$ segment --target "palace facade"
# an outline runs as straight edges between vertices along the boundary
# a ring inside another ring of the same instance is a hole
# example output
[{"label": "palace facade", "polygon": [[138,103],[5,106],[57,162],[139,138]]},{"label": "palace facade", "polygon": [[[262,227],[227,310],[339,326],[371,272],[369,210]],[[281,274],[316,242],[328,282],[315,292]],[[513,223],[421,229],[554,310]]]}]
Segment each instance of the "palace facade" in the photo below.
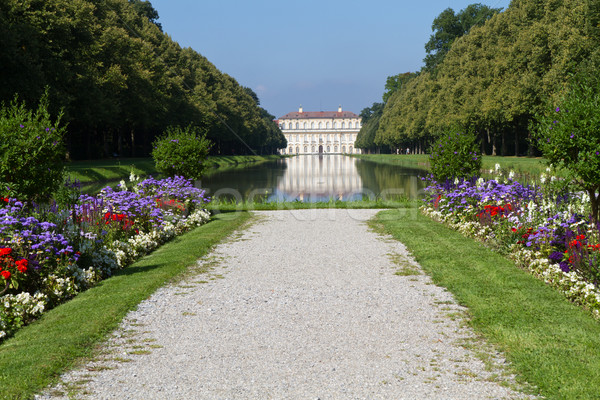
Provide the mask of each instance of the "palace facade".
[{"label": "palace facade", "polygon": [[280,150],[280,154],[360,154],[360,149],[356,149],[354,144],[361,127],[361,118],[357,114],[347,111],[342,111],[341,105],[337,111],[324,111],[318,112],[304,111],[301,106],[297,112],[290,112],[277,120],[279,126],[287,140],[287,148]]}]

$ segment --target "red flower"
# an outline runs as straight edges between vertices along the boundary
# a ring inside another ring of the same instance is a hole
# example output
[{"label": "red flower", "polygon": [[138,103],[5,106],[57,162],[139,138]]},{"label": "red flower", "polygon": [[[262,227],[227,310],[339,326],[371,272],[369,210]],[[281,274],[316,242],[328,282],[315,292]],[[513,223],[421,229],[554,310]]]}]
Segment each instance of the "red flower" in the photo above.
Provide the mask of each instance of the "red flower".
[{"label": "red flower", "polygon": [[12,249],[10,248],[1,248],[0,251],[0,256],[4,256],[9,255],[12,251]]},{"label": "red flower", "polygon": [[22,273],[25,273],[27,270],[28,260],[26,259],[22,259],[20,260],[15,262],[18,271]]},{"label": "red flower", "polygon": [[512,232],[517,232],[517,228],[513,228],[515,227],[511,228]]},{"label": "red flower", "polygon": [[11,276],[11,273],[9,271],[3,270],[5,271],[0,272],[0,276],[1,274],[2,276],[5,280],[9,280]]}]

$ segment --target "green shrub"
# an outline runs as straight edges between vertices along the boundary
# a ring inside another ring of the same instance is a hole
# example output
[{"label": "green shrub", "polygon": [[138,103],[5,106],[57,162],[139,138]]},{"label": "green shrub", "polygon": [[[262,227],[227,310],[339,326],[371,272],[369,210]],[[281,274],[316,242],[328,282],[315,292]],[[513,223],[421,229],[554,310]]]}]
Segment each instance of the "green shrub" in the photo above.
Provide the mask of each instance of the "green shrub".
[{"label": "green shrub", "polygon": [[154,141],[152,154],[157,170],[169,177],[178,176],[182,176],[188,179],[197,180],[201,178],[205,167],[205,160],[208,155],[212,143],[206,137],[205,133],[201,134],[200,128],[189,126],[184,129],[178,127],[170,127],[158,138]]},{"label": "green shrub", "polygon": [[465,178],[471,178],[478,175],[481,168],[482,158],[477,152],[478,148],[477,139],[475,135],[468,133],[452,132],[452,131],[440,136],[433,144],[430,150],[430,159],[431,171],[435,179],[439,182],[444,182],[450,180]]},{"label": "green shrub", "polygon": [[598,222],[599,209],[600,171],[600,84],[595,71],[591,74],[581,73],[574,77],[570,87],[558,105],[554,106],[547,114],[537,117],[538,126],[534,135],[537,140],[537,145],[542,151],[550,166],[568,171],[570,175],[567,179],[589,194],[593,221]]},{"label": "green shrub", "polygon": [[53,123],[48,110],[48,91],[40,99],[39,107],[35,112],[27,109],[24,103],[20,103],[16,97],[8,107],[3,103],[0,112],[0,195],[24,200],[43,201],[48,200],[54,191],[63,181],[64,164],[66,152],[63,142],[65,127],[60,126],[61,114]]}]

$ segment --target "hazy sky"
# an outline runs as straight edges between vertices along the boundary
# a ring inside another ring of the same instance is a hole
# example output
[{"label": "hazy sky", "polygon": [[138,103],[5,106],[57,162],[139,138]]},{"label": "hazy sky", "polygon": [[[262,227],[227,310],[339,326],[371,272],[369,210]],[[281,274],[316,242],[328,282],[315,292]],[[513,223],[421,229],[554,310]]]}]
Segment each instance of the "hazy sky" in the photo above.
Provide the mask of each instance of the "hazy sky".
[{"label": "hazy sky", "polygon": [[[336,110],[339,104],[343,109],[357,113],[376,102],[380,102],[387,76],[420,69],[425,54],[424,45],[430,38],[433,19],[449,6],[457,12],[478,1],[423,0],[419,1],[385,0],[311,0],[303,1],[273,0],[150,0],[160,17],[163,30],[183,47],[190,47],[203,55],[221,71],[232,76],[242,85],[252,88],[258,95],[264,108],[278,118],[302,105],[305,111],[321,111]],[[506,9],[511,0],[485,0],[480,3],[493,7]]]}]

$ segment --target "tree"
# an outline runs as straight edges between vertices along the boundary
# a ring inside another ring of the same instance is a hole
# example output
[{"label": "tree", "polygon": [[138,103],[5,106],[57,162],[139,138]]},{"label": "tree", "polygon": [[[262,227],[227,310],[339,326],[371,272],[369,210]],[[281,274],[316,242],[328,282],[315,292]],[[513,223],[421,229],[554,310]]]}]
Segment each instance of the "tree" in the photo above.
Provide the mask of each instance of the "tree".
[{"label": "tree", "polygon": [[597,223],[599,214],[600,163],[600,81],[595,68],[585,70],[575,77],[570,87],[563,98],[551,112],[538,118],[538,129],[534,137],[538,140],[538,146],[542,149],[544,156],[552,167],[565,169],[571,173],[574,183],[587,192],[590,199],[593,223]]},{"label": "tree", "polygon": [[153,7],[150,1],[138,0],[128,0],[138,14],[145,17],[152,23],[158,27],[162,33],[162,28],[161,24],[156,21],[159,19],[159,14]]},{"label": "tree", "polygon": [[364,108],[360,114],[362,125],[355,142],[355,147],[370,150],[374,149],[378,147],[375,143],[375,138],[377,130],[379,126],[379,121],[383,113],[384,105],[383,103],[374,103],[371,107]]},{"label": "tree", "polygon": [[412,72],[406,72],[400,74],[388,77],[386,81],[385,87],[385,91],[383,95],[383,102],[386,103],[391,95],[395,92],[402,89],[407,83],[418,75],[418,73]]},{"label": "tree", "polygon": [[63,139],[65,128],[60,122],[61,115],[53,122],[48,109],[48,92],[41,97],[37,110],[33,111],[27,109],[25,103],[19,102],[16,97],[9,106],[2,104],[0,115],[0,196],[14,198],[19,200],[46,201],[59,186],[62,182],[65,158]]},{"label": "tree", "polygon": [[433,70],[440,64],[456,39],[468,33],[473,26],[482,25],[493,16],[501,11],[501,8],[492,8],[478,3],[470,5],[456,14],[452,8],[448,8],[435,18],[432,25],[432,34],[429,41],[425,44],[425,49],[427,54],[424,60],[426,70]]}]

